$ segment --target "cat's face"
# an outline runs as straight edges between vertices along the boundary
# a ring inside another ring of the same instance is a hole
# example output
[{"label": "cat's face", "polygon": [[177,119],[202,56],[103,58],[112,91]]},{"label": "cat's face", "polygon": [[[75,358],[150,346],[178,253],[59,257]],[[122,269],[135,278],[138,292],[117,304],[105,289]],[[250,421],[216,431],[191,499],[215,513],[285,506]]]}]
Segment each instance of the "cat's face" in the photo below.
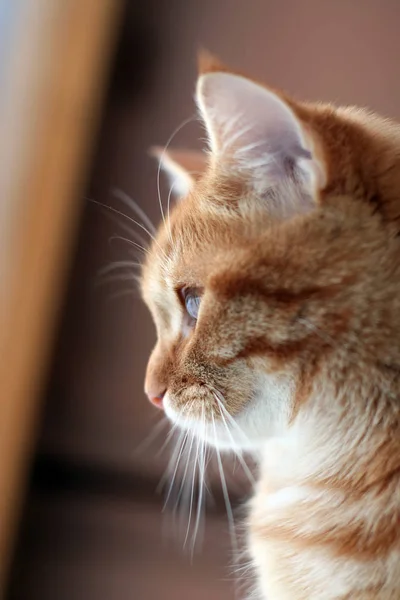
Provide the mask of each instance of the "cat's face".
[{"label": "cat's face", "polygon": [[[371,326],[371,302],[388,275],[394,236],[390,226],[382,221],[391,219],[383,197],[371,203],[373,179],[376,195],[380,194],[377,166],[382,157],[377,154],[387,141],[389,126],[384,124],[381,137],[377,139],[377,121],[373,119],[370,132],[365,124],[369,120],[358,113],[334,112],[332,108],[298,105],[241,76],[219,71],[201,75],[197,89],[197,101],[210,139],[210,154],[204,158],[178,153],[164,158],[163,165],[173,173],[182,197],[175,205],[151,248],[143,270],[142,293],[155,321],[158,339],[148,365],[145,387],[150,398],[162,407],[172,421],[220,447],[256,447],[271,436],[282,434],[296,419],[326,377],[339,386],[357,356],[368,357],[386,344],[375,332],[386,299],[377,295]],[[388,153],[386,168],[391,167]]]}]

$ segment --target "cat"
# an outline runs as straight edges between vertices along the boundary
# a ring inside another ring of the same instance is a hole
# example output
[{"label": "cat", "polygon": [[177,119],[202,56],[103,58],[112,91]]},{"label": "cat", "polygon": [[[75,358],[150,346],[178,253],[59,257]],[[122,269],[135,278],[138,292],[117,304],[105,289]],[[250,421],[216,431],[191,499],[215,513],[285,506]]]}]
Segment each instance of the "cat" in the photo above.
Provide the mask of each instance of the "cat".
[{"label": "cat", "polygon": [[202,58],[195,99],[209,139],[206,153],[165,152],[161,165],[171,176],[179,196],[150,249],[141,274],[141,292],[155,322],[158,340],[147,366],[145,390],[152,403],[162,408],[171,421],[221,450],[236,447],[260,457],[258,481],[248,509],[247,542],[260,598],[275,600],[399,600],[400,594],[400,126],[363,109],[301,102],[231,70],[209,57]]}]

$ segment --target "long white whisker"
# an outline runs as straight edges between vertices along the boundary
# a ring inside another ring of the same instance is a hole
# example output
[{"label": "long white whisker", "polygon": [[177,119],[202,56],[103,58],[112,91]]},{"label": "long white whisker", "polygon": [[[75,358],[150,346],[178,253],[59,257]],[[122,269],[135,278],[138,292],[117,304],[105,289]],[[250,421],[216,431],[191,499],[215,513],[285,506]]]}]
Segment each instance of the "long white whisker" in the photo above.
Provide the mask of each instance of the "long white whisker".
[{"label": "long white whisker", "polygon": [[119,188],[115,188],[113,191],[113,195],[124,203],[130,208],[134,210],[138,216],[146,225],[149,231],[156,236],[157,230],[155,226],[140,206],[127,194]]},{"label": "long white whisker", "polygon": [[[233,514],[230,501],[226,482],[221,459],[220,454],[218,448],[216,448],[216,453],[221,483],[225,505],[227,513],[228,524],[234,556],[236,560],[238,553],[238,547],[235,529]],[[211,413],[215,440],[217,440],[217,436],[214,415],[215,414]]]},{"label": "long white whisker", "polygon": [[125,242],[131,245],[139,250],[145,254],[149,254],[149,250],[143,246],[136,242],[128,238],[121,236],[120,236],[115,235],[110,237],[109,241],[110,245],[112,242],[116,240]]},{"label": "long white whisker", "polygon": [[[206,441],[203,437],[201,440],[201,449],[199,463],[199,485],[196,516],[195,525],[192,538],[192,556],[193,554],[197,536],[199,529],[202,509],[203,503],[203,493],[205,482],[205,455]],[[205,415],[204,404],[202,407],[202,428],[205,435],[206,435],[205,419]]]},{"label": "long white whisker", "polygon": [[137,447],[135,450],[135,455],[139,455],[143,453],[157,438],[161,433],[165,427],[168,423],[168,419],[162,418],[152,429],[151,431]]},{"label": "long white whisker", "polygon": [[[187,443],[190,431],[188,430],[182,430],[179,438],[178,445],[184,436],[184,441],[182,445],[177,459],[175,451],[169,462],[169,466],[168,471],[170,471],[170,466],[176,463],[173,475],[171,481],[168,494],[165,501],[163,510],[165,510],[170,498],[174,483],[183,453],[187,446]],[[184,483],[184,478],[181,478],[179,489],[174,505],[173,513],[175,513],[182,491]],[[182,416],[173,424],[173,430],[180,427],[181,423]],[[190,446],[189,455],[190,455],[192,444],[192,440]],[[188,462],[186,462],[186,466],[185,473],[186,473]]]},{"label": "long white whisker", "polygon": [[250,482],[253,486],[256,483],[253,475],[244,459],[240,449],[237,448],[237,445],[233,437],[223,413],[222,409],[223,407],[215,392],[213,395],[217,402],[219,407],[221,417],[232,444],[232,450],[233,450]]},{"label": "long white whisker", "polygon": [[[168,258],[166,254],[153,234],[143,225],[131,217],[111,206],[100,202],[93,199],[88,200],[102,207],[107,209],[113,213],[124,218],[130,222],[134,224],[143,230],[150,238],[156,245],[166,258]],[[131,229],[126,227],[123,223],[118,223],[122,227],[137,238],[144,248],[146,242],[144,240],[138,233]]]},{"label": "long white whisker", "polygon": [[142,267],[142,263],[141,263],[137,261],[126,260],[122,260],[120,261],[116,261],[107,265],[101,269],[100,268],[99,275],[99,276],[103,276],[109,273],[109,272],[123,268],[133,268],[138,267],[138,268]]},{"label": "long white whisker", "polygon": [[173,487],[176,475],[182,454],[187,441],[188,433],[187,431],[184,435],[183,440],[180,445],[180,447],[176,461],[175,466],[169,487],[163,507],[163,511],[164,511],[169,501]]},{"label": "long white whisker", "polygon": [[[163,452],[176,432],[178,428],[178,424],[174,423],[171,428],[164,443],[158,451],[156,455],[156,456],[160,456]],[[180,434],[180,437],[183,437],[184,433],[183,430]]]},{"label": "long white whisker", "polygon": [[167,203],[167,220],[169,228],[170,242],[171,240],[172,245],[175,245],[173,244],[172,233],[171,225],[170,212],[170,202],[172,193],[176,182],[173,182],[171,186],[168,194]]},{"label": "long white whisker", "polygon": [[215,393],[219,401],[218,403],[224,413],[226,417],[239,434],[243,441],[245,443],[250,447],[250,441],[246,435],[232,416],[227,410],[225,406],[225,401],[224,397],[220,391],[212,385],[208,384],[209,389],[214,393]]},{"label": "long white whisker", "polygon": [[[129,216],[114,207],[104,203],[88,197],[88,201],[99,206],[104,209],[105,209],[114,215],[120,217],[129,221],[142,228],[146,233],[152,237],[148,230],[139,223]],[[145,244],[144,239],[136,232],[126,226],[123,222],[117,221],[118,225],[122,227],[130,233],[135,233],[139,237],[143,244]]]},{"label": "long white whisker", "polygon": [[106,277],[100,278],[96,283],[97,286],[111,284],[115,282],[134,281],[138,281],[138,276],[132,272],[128,272],[126,273],[118,273],[112,274]]},{"label": "long white whisker", "polygon": [[178,493],[177,499],[175,504],[174,511],[176,511],[178,504],[184,490],[184,489],[186,482],[187,474],[190,462],[191,456],[194,440],[194,434],[191,434],[191,438],[188,451],[186,463],[183,475],[181,479],[181,481]]},{"label": "long white whisker", "polygon": [[[122,298],[126,296],[132,296],[136,299],[137,298],[135,295],[137,291],[137,287],[136,286],[133,288],[131,288],[116,292],[112,294],[107,297],[107,302],[110,302],[109,303]],[[132,279],[136,281],[136,283],[139,283],[139,279],[132,275]]]},{"label": "long white whisker", "polygon": [[[157,492],[161,492],[167,482],[171,483],[171,474],[176,466],[177,468],[177,458],[180,453],[184,450],[182,446],[186,434],[185,431],[181,431],[177,439],[176,440],[174,449],[171,454],[169,459],[168,464],[161,478],[157,487]],[[172,433],[171,431],[167,438],[167,443],[170,438],[170,433],[172,438]],[[164,441],[163,447],[166,443]]]},{"label": "long white whisker", "polygon": [[[191,486],[190,505],[189,509],[188,522],[183,547],[185,548],[188,539],[191,523],[192,511],[193,507],[194,495],[195,480],[199,451],[199,440],[200,439],[196,438],[196,451],[194,461],[192,478],[191,479]],[[193,441],[195,437],[193,434]]]},{"label": "long white whisker", "polygon": [[[137,231],[129,224],[131,223],[125,223],[125,221],[117,215],[112,213],[110,216],[118,226],[119,228],[128,233],[129,237],[139,243],[144,247],[148,248],[148,241]],[[125,216],[122,212],[120,217]],[[127,218],[129,221],[128,217]]]}]

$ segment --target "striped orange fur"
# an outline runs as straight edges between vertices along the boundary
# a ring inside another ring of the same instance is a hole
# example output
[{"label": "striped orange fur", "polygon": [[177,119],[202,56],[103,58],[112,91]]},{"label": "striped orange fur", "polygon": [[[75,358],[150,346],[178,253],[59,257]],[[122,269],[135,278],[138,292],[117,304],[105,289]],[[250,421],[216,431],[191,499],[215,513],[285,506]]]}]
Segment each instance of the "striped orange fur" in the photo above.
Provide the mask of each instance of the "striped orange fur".
[{"label": "striped orange fur", "polygon": [[[142,271],[142,293],[156,323],[158,340],[148,366],[146,389],[150,396],[161,398],[167,417],[218,447],[229,448],[232,444],[261,456],[258,482],[249,508],[248,543],[260,597],[272,600],[398,600],[400,596],[400,126],[364,110],[298,102],[281,93],[236,74],[208,58],[202,62],[196,97],[209,138],[209,152],[195,161],[202,173],[190,178],[182,152],[162,161],[175,177],[182,177],[182,198],[175,203],[169,219],[160,228]],[[200,306],[197,318],[188,317],[184,293],[195,289]]]}]

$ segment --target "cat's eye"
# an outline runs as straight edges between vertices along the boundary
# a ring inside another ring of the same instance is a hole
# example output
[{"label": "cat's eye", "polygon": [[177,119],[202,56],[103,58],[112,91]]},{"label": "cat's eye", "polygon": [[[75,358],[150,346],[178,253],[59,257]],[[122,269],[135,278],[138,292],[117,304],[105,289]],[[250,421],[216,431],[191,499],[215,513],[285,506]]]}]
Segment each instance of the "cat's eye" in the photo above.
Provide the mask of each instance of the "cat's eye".
[{"label": "cat's eye", "polygon": [[194,288],[183,288],[181,292],[185,307],[188,314],[192,319],[197,320],[201,302],[201,294],[199,290]]}]

